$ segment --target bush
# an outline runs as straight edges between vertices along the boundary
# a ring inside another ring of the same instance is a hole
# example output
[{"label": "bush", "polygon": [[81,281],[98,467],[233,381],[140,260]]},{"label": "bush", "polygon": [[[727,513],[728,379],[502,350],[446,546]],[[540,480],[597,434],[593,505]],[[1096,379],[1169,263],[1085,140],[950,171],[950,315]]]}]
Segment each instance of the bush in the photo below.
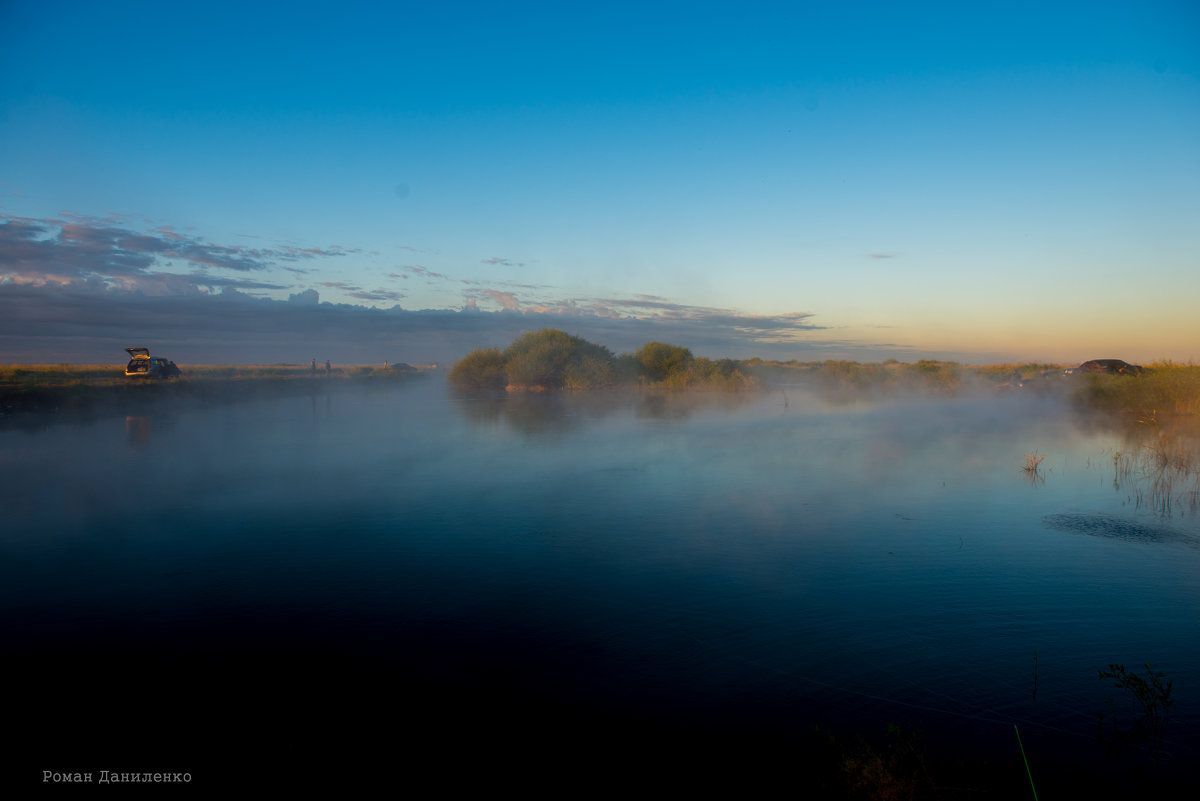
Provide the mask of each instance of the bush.
[{"label": "bush", "polygon": [[690,349],[659,342],[648,342],[636,351],[635,357],[640,365],[644,376],[650,380],[676,383],[683,380],[694,359]]},{"label": "bush", "polygon": [[556,329],[544,329],[524,334],[502,352],[508,372],[509,383],[526,386],[585,388],[599,386],[612,381],[611,365],[613,357],[608,349]]},{"label": "bush", "polygon": [[543,329],[524,333],[502,351],[494,348],[474,350],[454,365],[449,375],[450,384],[460,387],[479,388],[513,386],[528,388],[565,389],[584,389],[640,382],[673,389],[696,387],[738,390],[755,385],[757,381],[744,373],[739,362],[728,359],[715,361],[696,357],[686,348],[659,342],[649,342],[634,353],[615,357],[609,349],[556,329]]},{"label": "bush", "polygon": [[505,360],[497,348],[487,348],[472,351],[454,365],[447,377],[451,384],[461,387],[488,388],[503,388],[508,382]]}]

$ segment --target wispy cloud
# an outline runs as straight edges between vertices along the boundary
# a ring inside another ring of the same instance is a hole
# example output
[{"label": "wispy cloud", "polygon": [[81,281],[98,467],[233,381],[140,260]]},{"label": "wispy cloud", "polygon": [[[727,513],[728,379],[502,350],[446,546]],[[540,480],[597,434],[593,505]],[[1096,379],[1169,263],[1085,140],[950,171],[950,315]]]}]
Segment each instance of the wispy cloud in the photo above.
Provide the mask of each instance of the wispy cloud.
[{"label": "wispy cloud", "polygon": [[356,284],[345,281],[327,281],[323,282],[318,282],[317,285],[332,289],[340,290],[347,292],[362,291],[362,287]]},{"label": "wispy cloud", "polygon": [[[294,293],[286,301],[254,297],[231,285],[216,294],[195,290],[155,296],[97,281],[59,285],[0,282],[0,361],[104,361],[117,358],[129,344],[145,344],[181,362],[305,362],[317,355],[342,362],[405,361],[453,361],[477,346],[504,346],[525,331],[554,326],[621,352],[632,351],[649,340],[684,344],[697,354],[714,357],[817,358],[882,358],[908,355],[901,347],[868,345],[827,337],[808,313],[754,316],[648,298],[568,299],[523,302],[517,294],[496,290],[466,299],[462,309],[415,310],[322,302],[315,288]],[[358,290],[365,300],[397,300],[382,290]]]},{"label": "wispy cloud", "polygon": [[[60,218],[40,219],[9,217],[0,221],[0,281],[55,284],[98,281],[119,287],[152,290],[160,287],[177,288],[180,282],[191,287],[237,286],[244,288],[282,288],[275,284],[215,277],[207,273],[210,268],[245,273],[277,268],[297,270],[296,263],[318,259],[340,257],[356,251],[340,248],[257,247],[218,245],[163,225],[144,232],[117,218],[95,218],[65,215]],[[191,267],[191,272],[178,273],[166,268]]]},{"label": "wispy cloud", "polygon": [[359,299],[369,301],[385,301],[398,302],[405,297],[404,293],[391,290],[381,289],[373,290],[360,290],[348,293],[350,296]]},{"label": "wispy cloud", "polygon": [[[719,356],[794,355],[817,348],[823,326],[804,311],[752,316],[735,310],[678,303],[659,295],[641,294],[570,297],[546,285],[458,278],[417,263],[398,266],[384,280],[417,279],[461,292],[462,309],[407,310],[398,304],[407,295],[396,285],[375,288],[353,280],[274,282],[269,277],[298,275],[328,259],[358,252],[347,248],[217,244],[169,226],[135,225],[120,217],[92,218],[64,215],[55,219],[0,218],[0,360],[107,358],[100,352],[151,339],[169,345],[186,358],[211,361],[304,360],[318,349],[342,359],[453,360],[473,347],[505,344],[525,330],[558,326],[622,352],[654,339],[685,344],[699,354]],[[354,301],[340,304],[320,301],[319,289]],[[253,295],[266,291],[289,293],[287,300],[273,300]],[[488,262],[520,267],[519,263],[497,257]],[[396,352],[406,342],[419,352]]]},{"label": "wispy cloud", "polygon": [[441,281],[447,281],[460,283],[459,279],[428,269],[422,265],[413,264],[411,265],[402,265],[398,267],[399,273],[392,273],[387,277],[406,279],[411,276],[415,276],[423,278],[430,282]]},{"label": "wispy cloud", "polygon": [[481,260],[481,263],[495,266],[516,267],[524,267],[529,262],[518,262],[507,258],[494,256],[486,259]]}]

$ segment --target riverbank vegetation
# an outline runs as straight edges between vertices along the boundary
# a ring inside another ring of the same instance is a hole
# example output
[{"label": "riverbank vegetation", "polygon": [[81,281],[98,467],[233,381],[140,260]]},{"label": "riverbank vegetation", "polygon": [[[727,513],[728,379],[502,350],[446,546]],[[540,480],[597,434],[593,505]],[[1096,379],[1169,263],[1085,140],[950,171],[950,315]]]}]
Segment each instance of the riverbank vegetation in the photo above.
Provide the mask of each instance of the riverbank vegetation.
[{"label": "riverbank vegetation", "polygon": [[1131,415],[1140,421],[1151,422],[1163,417],[1200,415],[1200,365],[1179,365],[1168,362],[1157,362],[1146,367],[1141,376],[1103,375],[1088,375],[1075,377],[1073,398],[1077,404],[1089,409]]},{"label": "riverbank vegetation", "polygon": [[[409,366],[351,365],[330,366],[328,373],[322,364],[314,370],[311,364],[281,364],[248,365],[186,365],[181,381],[334,378],[342,379],[361,378],[394,378],[421,371],[428,368],[413,368]],[[124,375],[124,361],[119,364],[87,365],[56,364],[52,365],[24,365],[20,364],[0,365],[0,390],[40,387],[65,386],[89,386],[151,384],[157,383],[152,379],[138,378],[132,379]]]},{"label": "riverbank vegetation", "polygon": [[750,374],[772,385],[798,384],[815,387],[830,397],[847,400],[914,393],[952,395],[974,392],[1016,391],[1065,397],[1082,411],[1119,414],[1144,423],[1167,417],[1188,417],[1200,415],[1200,366],[1157,362],[1147,366],[1141,374],[1068,373],[1068,366],[1039,363],[968,366],[953,362],[922,360],[911,364],[890,360],[879,363],[860,363],[851,361],[785,362],[752,359],[739,363]]},{"label": "riverbank vegetation", "polygon": [[[975,393],[1016,392],[1060,396],[1084,412],[1114,415],[1139,423],[1200,416],[1200,366],[1158,362],[1147,366],[1141,375],[1066,374],[1066,366],[1041,363],[971,366],[949,361],[921,360],[911,363],[890,359],[875,364],[841,360],[799,361],[711,359],[696,356],[685,346],[650,341],[633,352],[617,355],[604,346],[553,328],[525,333],[506,348],[480,348],[469,353],[449,370],[448,381],[458,388],[527,390],[574,390],[623,387],[680,390],[743,390],[798,386],[817,391],[828,400],[850,402],[908,395],[952,396]],[[140,397],[197,396],[268,391],[305,391],[342,382],[390,383],[433,372],[436,366],[382,365],[318,365],[315,373],[311,364],[183,365],[183,377],[166,381],[126,378],[122,365],[59,365],[0,365],[0,415],[27,409],[59,408]]]},{"label": "riverbank vegetation", "polygon": [[408,380],[431,371],[429,367],[365,365],[319,366],[315,372],[311,364],[235,365],[184,365],[182,377],[164,380],[126,377],[123,363],[114,365],[0,365],[0,418],[68,410],[85,411],[112,407],[129,408],[160,401],[204,402],[241,399],[269,394],[289,394],[299,392],[321,392],[356,386],[387,385]]},{"label": "riverbank vegetation", "polygon": [[459,388],[506,389],[513,391],[572,390],[624,386],[656,387],[672,389],[709,389],[740,390],[756,386],[759,382],[744,371],[740,363],[730,359],[714,360],[695,356],[686,347],[658,342],[648,342],[633,352],[616,356],[607,348],[556,329],[544,329],[524,334],[502,351],[495,348],[476,349],[452,366],[448,377],[451,384]]},{"label": "riverbank vegetation", "polygon": [[949,396],[1013,392],[1062,397],[1082,411],[1121,415],[1145,423],[1163,418],[1200,416],[1200,366],[1160,362],[1149,365],[1141,374],[1109,374],[1080,371],[1073,366],[1034,362],[973,366],[950,361],[920,360],[909,364],[892,358],[876,364],[842,360],[801,361],[710,359],[696,356],[684,346],[649,341],[634,352],[615,355],[607,348],[553,328],[525,333],[506,348],[480,348],[468,354],[450,369],[449,383],[460,388],[524,391],[613,387],[742,390],[760,388],[800,386],[817,391],[829,400],[848,402],[912,395]]}]

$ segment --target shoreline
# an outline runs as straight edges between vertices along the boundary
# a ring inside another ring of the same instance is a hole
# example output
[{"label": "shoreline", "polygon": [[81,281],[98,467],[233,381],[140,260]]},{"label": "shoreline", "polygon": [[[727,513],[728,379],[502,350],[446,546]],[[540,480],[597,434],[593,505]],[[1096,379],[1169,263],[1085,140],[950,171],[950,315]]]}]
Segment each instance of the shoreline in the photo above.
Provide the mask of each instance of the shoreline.
[{"label": "shoreline", "polygon": [[185,368],[182,377],[163,380],[125,377],[122,366],[84,365],[0,365],[0,427],[11,422],[52,419],[64,414],[89,415],[146,411],[161,403],[170,402],[191,406],[300,394],[323,394],[357,388],[398,386],[439,372],[436,367],[402,370],[366,365],[343,365],[325,373],[323,367],[314,375],[309,365],[197,365]]}]

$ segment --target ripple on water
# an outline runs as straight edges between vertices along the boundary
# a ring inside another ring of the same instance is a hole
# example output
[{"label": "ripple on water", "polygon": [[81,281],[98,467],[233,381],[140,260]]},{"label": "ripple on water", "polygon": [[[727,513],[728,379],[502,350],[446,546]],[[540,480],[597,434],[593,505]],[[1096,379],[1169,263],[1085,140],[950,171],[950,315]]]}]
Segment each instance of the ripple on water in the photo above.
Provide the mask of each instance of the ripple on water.
[{"label": "ripple on water", "polygon": [[1147,524],[1112,515],[1092,513],[1048,514],[1041,519],[1047,527],[1056,530],[1121,540],[1130,542],[1163,543],[1182,545],[1193,548],[1200,548],[1200,540],[1193,536],[1166,526]]}]

